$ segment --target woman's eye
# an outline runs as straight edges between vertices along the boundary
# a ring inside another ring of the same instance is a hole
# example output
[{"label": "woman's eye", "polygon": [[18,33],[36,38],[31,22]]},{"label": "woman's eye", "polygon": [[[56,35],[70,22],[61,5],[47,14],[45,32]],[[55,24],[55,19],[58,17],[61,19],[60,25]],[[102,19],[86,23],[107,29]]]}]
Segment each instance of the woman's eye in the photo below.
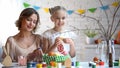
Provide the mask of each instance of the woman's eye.
[{"label": "woman's eye", "polygon": [[36,24],[36,21],[33,21],[34,24]]},{"label": "woman's eye", "polygon": [[29,18],[25,19],[28,21],[33,21]]},{"label": "woman's eye", "polygon": [[32,20],[34,24],[35,23],[36,25],[36,20],[33,20],[29,18],[28,18],[25,20],[32,22]]}]

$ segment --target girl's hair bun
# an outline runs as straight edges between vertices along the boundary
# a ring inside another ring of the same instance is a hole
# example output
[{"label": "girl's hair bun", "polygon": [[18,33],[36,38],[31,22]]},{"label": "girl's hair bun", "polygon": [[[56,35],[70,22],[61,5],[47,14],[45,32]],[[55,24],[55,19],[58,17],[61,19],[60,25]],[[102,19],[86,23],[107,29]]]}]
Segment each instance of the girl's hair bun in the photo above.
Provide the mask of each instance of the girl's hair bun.
[{"label": "girl's hair bun", "polygon": [[61,10],[67,11],[66,10],[64,7],[60,6],[54,6],[56,7],[49,8],[49,11],[52,16],[56,11]]}]

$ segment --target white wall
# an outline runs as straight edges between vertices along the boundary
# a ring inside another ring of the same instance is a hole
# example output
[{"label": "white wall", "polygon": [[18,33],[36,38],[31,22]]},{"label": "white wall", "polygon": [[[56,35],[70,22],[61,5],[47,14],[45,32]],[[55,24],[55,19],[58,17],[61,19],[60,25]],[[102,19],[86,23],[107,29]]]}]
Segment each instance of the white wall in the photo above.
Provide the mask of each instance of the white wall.
[{"label": "white wall", "polygon": [[0,13],[0,24],[1,22],[0,29],[0,39],[2,43],[5,43],[7,37],[15,34],[18,32],[16,27],[15,26],[15,22],[18,18],[19,14],[21,11],[22,8],[23,10],[22,2],[15,0],[0,0],[0,10],[1,8]]},{"label": "white wall", "polygon": [[[53,24],[50,20],[50,14],[45,12],[43,9],[43,8],[47,8],[52,7],[58,5],[64,6],[67,10],[71,10],[84,9],[86,10],[85,15],[91,16],[97,18],[99,17],[104,18],[100,21],[102,21],[105,26],[106,26],[105,22],[107,21],[103,20],[106,19],[103,12],[99,7],[101,6],[99,2],[98,1],[100,0],[0,0],[0,10],[1,8],[0,15],[0,23],[1,21],[0,30],[0,41],[4,44],[8,36],[11,36],[17,33],[18,31],[14,24],[18,17],[20,13],[23,8],[23,2],[30,3],[28,4],[35,5],[40,7],[42,8],[38,10],[38,11],[40,15],[40,19],[41,23],[40,27],[37,32],[38,33],[40,34],[46,30],[50,28],[52,28]],[[75,40],[76,46],[75,46],[76,48],[78,59],[81,60],[83,59],[84,47],[86,45],[85,42],[85,36],[83,32],[83,28],[84,29],[87,27],[84,25],[88,25],[92,28],[98,28],[97,24],[93,20],[89,20],[89,19],[85,17],[85,18],[80,16],[80,15],[74,13],[70,15],[69,16],[66,23],[66,28],[68,28],[72,30],[76,28],[72,28],[75,27],[81,30],[77,31],[75,31],[75,32],[78,36],[77,40]],[[109,5],[112,10],[111,9],[111,13],[112,11],[115,8],[110,5],[116,0],[102,0],[104,3],[104,5]],[[97,8],[97,9],[94,13],[90,13],[87,9],[89,9],[90,8]],[[118,19],[120,16],[120,14],[118,14]],[[110,13],[108,9],[107,12],[108,13]],[[70,25],[74,26],[72,27]]]},{"label": "white wall", "polygon": [[3,47],[5,43],[8,36],[11,36],[17,33],[18,31],[16,27],[15,26],[15,22],[17,19],[19,15],[19,14],[23,8],[22,1],[22,0],[21,1],[19,0],[20,1],[14,0],[0,0],[0,25],[1,23],[0,28],[0,61],[1,61],[2,47],[2,45]]}]

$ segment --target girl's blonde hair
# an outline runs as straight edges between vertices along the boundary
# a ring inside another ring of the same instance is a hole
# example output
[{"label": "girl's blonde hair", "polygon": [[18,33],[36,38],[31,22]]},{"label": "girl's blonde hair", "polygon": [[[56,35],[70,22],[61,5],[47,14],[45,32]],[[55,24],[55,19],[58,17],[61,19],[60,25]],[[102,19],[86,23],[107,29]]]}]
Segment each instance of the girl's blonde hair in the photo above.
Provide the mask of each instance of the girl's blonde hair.
[{"label": "girl's blonde hair", "polygon": [[54,6],[56,7],[49,8],[49,11],[52,16],[56,11],[61,10],[67,11],[66,10],[64,7],[60,6]]}]

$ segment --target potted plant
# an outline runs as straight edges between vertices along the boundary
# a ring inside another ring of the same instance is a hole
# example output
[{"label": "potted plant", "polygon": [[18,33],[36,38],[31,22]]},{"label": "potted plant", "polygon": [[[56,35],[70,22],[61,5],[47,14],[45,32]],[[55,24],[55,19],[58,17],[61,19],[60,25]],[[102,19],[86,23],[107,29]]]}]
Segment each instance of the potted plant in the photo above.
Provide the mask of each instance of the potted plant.
[{"label": "potted plant", "polygon": [[84,33],[86,36],[86,43],[89,44],[94,44],[95,41],[94,38],[97,34],[98,33],[94,30],[96,29],[85,29]]}]

